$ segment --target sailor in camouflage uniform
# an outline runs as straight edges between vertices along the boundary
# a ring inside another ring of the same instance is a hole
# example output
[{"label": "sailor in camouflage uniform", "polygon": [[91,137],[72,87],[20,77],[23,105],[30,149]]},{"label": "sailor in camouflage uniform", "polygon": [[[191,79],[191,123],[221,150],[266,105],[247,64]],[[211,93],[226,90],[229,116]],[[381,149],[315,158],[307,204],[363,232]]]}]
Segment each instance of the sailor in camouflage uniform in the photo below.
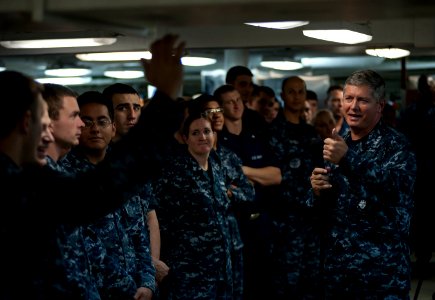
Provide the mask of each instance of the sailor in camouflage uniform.
[{"label": "sailor in camouflage uniform", "polygon": [[[177,36],[167,35],[151,44],[153,59],[144,63],[148,79],[158,90],[137,124],[122,141],[114,146],[109,160],[103,161],[94,170],[71,177],[40,166],[46,163],[46,145],[54,140],[49,130],[49,123],[42,117],[48,112],[41,94],[42,88],[32,79],[18,72],[10,71],[0,72],[1,99],[2,105],[0,123],[0,183],[2,181],[0,230],[2,243],[0,250],[2,284],[0,286],[0,299],[81,299],[70,289],[66,289],[59,285],[66,277],[62,254],[57,241],[57,229],[60,224],[82,225],[108,213],[121,205],[124,199],[121,195],[140,179],[150,177],[161,168],[161,153],[157,151],[170,140],[179,123],[179,117],[174,99],[178,96],[182,80],[182,67],[180,59],[184,49],[184,43],[176,44]],[[61,194],[63,201],[58,201]]]},{"label": "sailor in camouflage uniform", "polygon": [[[253,185],[248,180],[241,169],[242,163],[239,157],[234,152],[218,143],[216,146],[215,152],[211,152],[217,156],[216,160],[221,162],[222,169],[226,172],[227,194],[232,207],[244,207],[248,203],[254,201],[255,197],[255,191]],[[235,233],[236,234],[232,234],[233,240],[233,274],[235,281],[241,284],[233,287],[238,294],[243,294],[243,286],[245,275],[243,271],[243,242],[239,232],[239,225],[236,217],[233,213],[228,215],[229,223]]]},{"label": "sailor in camouflage uniform", "polygon": [[[231,201],[231,206],[238,206],[241,210],[255,200],[255,190],[253,185],[243,172],[241,159],[231,150],[220,143],[217,135],[222,129],[224,125],[224,120],[223,109],[216,98],[210,95],[203,94],[194,100],[198,102],[199,108],[203,116],[207,117],[211,122],[212,128],[215,133],[215,140],[213,148],[218,159],[221,163],[223,168],[226,172],[227,176],[227,194]],[[233,261],[233,273],[238,282],[244,282],[243,266],[243,254],[242,249],[244,245],[242,240],[240,234],[234,234],[233,237],[234,256]],[[238,222],[235,214],[230,214],[228,217],[231,225],[238,231]],[[236,266],[237,263],[242,263],[240,266]]]},{"label": "sailor in camouflage uniform", "polygon": [[237,226],[230,219],[232,212],[231,203],[227,196],[227,188],[224,171],[214,155],[209,155],[212,150],[214,134],[209,120],[201,117],[197,114],[192,114],[184,121],[183,134],[188,146],[180,145],[181,149],[170,159],[163,171],[163,175],[156,185],[156,194],[158,201],[158,212],[161,229],[162,243],[161,256],[170,268],[165,287],[165,299],[202,299],[206,300],[219,299],[241,299],[242,282],[238,282],[238,277],[234,275],[233,266],[239,267],[240,263],[233,264],[234,241],[241,238],[233,236],[239,234]]},{"label": "sailor in camouflage uniform", "polygon": [[[155,289],[154,268],[151,262],[149,237],[144,214],[148,207],[146,199],[142,199],[136,188],[130,192],[126,192],[124,196],[128,199],[122,207],[98,220],[85,228],[84,232],[88,254],[98,282],[102,299],[118,299],[133,298],[137,292],[151,299],[152,293]],[[80,107],[81,117],[85,125],[80,138],[80,144],[71,151],[61,162],[65,169],[73,173],[85,172],[91,169],[107,155],[108,148],[115,131],[114,124],[112,123],[113,111],[111,103],[100,92],[88,91],[79,96],[77,100]],[[107,251],[107,256],[103,256],[103,250]]]},{"label": "sailor in camouflage uniform", "polygon": [[320,267],[320,235],[317,222],[318,218],[316,211],[307,209],[305,202],[306,195],[310,188],[309,177],[313,168],[323,164],[321,153],[322,142],[318,136],[313,126],[306,123],[301,117],[300,112],[304,110],[306,98],[306,84],[301,78],[294,76],[285,79],[282,84],[281,96],[284,102],[284,108],[272,122],[270,128],[271,139],[270,144],[278,159],[282,174],[282,181],[277,190],[276,200],[268,206],[274,226],[274,232],[272,245],[273,267],[275,271],[273,275],[274,285],[272,293],[276,293],[274,299],[319,299]]},{"label": "sailor in camouflage uniform", "polygon": [[[84,124],[80,118],[79,113],[79,107],[77,101],[77,94],[72,90],[65,86],[57,84],[44,84],[44,90],[42,94],[48,106],[48,110],[51,121],[52,132],[54,137],[54,143],[49,145],[46,166],[62,174],[67,174],[67,171],[58,162],[69,152],[71,148],[79,143],[79,135]],[[68,279],[72,289],[77,289],[77,293],[83,299],[100,299],[97,285],[91,274],[91,269],[86,252],[85,243],[82,226],[71,226],[67,224],[60,224],[58,230],[58,242],[64,257],[64,262]],[[59,201],[62,201],[62,195],[59,193]]]},{"label": "sailor in camouflage uniform", "polygon": [[[91,261],[94,275],[98,283],[102,299],[121,299],[126,296],[133,297],[139,287],[146,287],[155,291],[154,268],[151,262],[149,247],[149,237],[143,213],[146,209],[140,196],[126,193],[125,196],[128,200],[122,207],[98,220],[84,229],[87,251]],[[96,167],[76,150],[73,150],[62,162],[79,172],[83,172]]]},{"label": "sailor in camouflage uniform", "polygon": [[410,285],[410,260],[409,237],[410,223],[413,206],[413,191],[416,173],[416,161],[407,139],[393,128],[389,127],[381,120],[382,110],[385,104],[385,83],[380,75],[370,70],[355,71],[345,82],[343,105],[343,111],[351,130],[343,138],[334,132],[333,137],[325,139],[323,156],[327,163],[325,168],[314,168],[311,178],[312,189],[307,204],[322,207],[325,215],[326,241],[324,252],[325,299],[409,299]]},{"label": "sailor in camouflage uniform", "polygon": [[[123,83],[117,82],[106,87],[101,93],[111,102],[113,109],[113,120],[116,130],[115,135],[112,139],[112,143],[115,143],[128,133],[128,132],[137,122],[143,110],[142,99],[139,93],[133,86]],[[146,207],[147,211],[143,213],[146,217],[147,227],[149,231],[150,243],[150,248],[153,264],[156,270],[156,283],[160,282],[164,276],[166,276],[169,269],[167,265],[160,259],[160,233],[157,215],[154,207],[150,204],[153,200],[152,182],[146,182],[141,186],[143,203]],[[157,298],[158,289],[154,294],[153,298]],[[157,173],[154,177],[158,177]]]},{"label": "sailor in camouflage uniform", "polygon": [[[58,229],[57,238],[60,247],[64,258],[64,265],[67,272],[67,277],[72,288],[76,288],[80,299],[101,299],[98,290],[97,282],[92,275],[91,268],[86,249],[82,226],[70,226],[67,224],[61,224]],[[61,173],[67,173],[66,170],[49,156],[47,156],[47,167]],[[100,250],[101,255],[104,255],[105,250],[104,248]]]}]

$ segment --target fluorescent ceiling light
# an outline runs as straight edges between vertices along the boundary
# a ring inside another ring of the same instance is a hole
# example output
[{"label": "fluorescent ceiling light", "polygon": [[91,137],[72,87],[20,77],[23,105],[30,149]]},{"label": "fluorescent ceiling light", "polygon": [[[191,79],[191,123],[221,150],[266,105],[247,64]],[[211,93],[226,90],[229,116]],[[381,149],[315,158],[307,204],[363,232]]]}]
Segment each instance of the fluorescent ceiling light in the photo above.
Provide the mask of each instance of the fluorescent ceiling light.
[{"label": "fluorescent ceiling light", "polygon": [[114,70],[110,71],[105,71],[104,74],[107,78],[108,77],[119,79],[133,79],[137,78],[144,77],[144,73],[143,71],[129,70]]},{"label": "fluorescent ceiling light", "polygon": [[90,53],[76,54],[77,58],[83,61],[136,61],[142,59],[142,58],[146,59],[150,59],[152,56],[149,51],[131,51],[127,52],[117,52],[95,53]]},{"label": "fluorescent ceiling light", "polygon": [[367,26],[351,23],[342,22],[334,23],[329,23],[318,23],[314,25],[310,25],[310,27],[305,30],[303,30],[303,34],[308,37],[318,39],[334,42],[348,44],[354,44],[366,42],[371,41],[372,37]]},{"label": "fluorescent ceiling light", "polygon": [[193,57],[187,56],[181,58],[182,64],[188,66],[204,66],[211,65],[216,63],[216,59],[203,57]]},{"label": "fluorescent ceiling light", "polygon": [[295,70],[303,68],[303,67],[302,63],[289,61],[264,61],[260,62],[260,65],[264,67],[280,70]]},{"label": "fluorescent ceiling light", "polygon": [[57,84],[69,86],[67,85],[80,85],[90,83],[92,79],[91,77],[55,77],[51,78],[38,78],[35,80],[41,83],[52,83]]},{"label": "fluorescent ceiling light", "polygon": [[394,59],[408,56],[410,55],[410,51],[404,49],[396,48],[374,48],[372,49],[367,49],[365,50],[366,54],[373,56],[381,57],[390,59]]},{"label": "fluorescent ceiling light", "polygon": [[354,31],[342,29],[338,29],[336,30],[303,30],[303,34],[308,37],[329,41],[333,42],[349,44],[354,44],[366,42],[372,40],[372,36],[366,34],[360,33]]},{"label": "fluorescent ceiling light", "polygon": [[[76,55],[77,58],[83,61],[137,61],[143,58],[146,59],[152,59],[152,54],[148,51],[131,51],[129,52],[118,52],[96,53],[85,53]],[[182,58],[183,65],[190,66],[202,66],[211,65],[216,63],[216,59],[203,57],[193,57],[187,56]]]},{"label": "fluorescent ceiling light", "polygon": [[149,85],[147,87],[147,92],[148,98],[150,98],[154,95],[157,90],[157,88],[155,86]]},{"label": "fluorescent ceiling light", "polygon": [[87,47],[109,45],[115,43],[117,39],[113,37],[109,38],[81,38],[59,39],[53,39],[25,40],[5,41],[1,41],[0,45],[7,48],[22,49],[48,48],[54,48],[77,47]]},{"label": "fluorescent ceiling light", "polygon": [[68,77],[83,76],[91,74],[91,70],[86,68],[54,68],[52,69],[46,69],[44,72],[45,75],[50,76]]},{"label": "fluorescent ceiling light", "polygon": [[0,66],[0,72],[6,70],[6,68],[2,66]]},{"label": "fluorescent ceiling light", "polygon": [[279,22],[269,22],[249,23],[244,23],[244,24],[252,26],[267,28],[276,29],[289,29],[298,27],[303,26],[309,24],[309,22],[307,21],[283,21]]},{"label": "fluorescent ceiling light", "polygon": [[367,56],[366,54],[361,56],[351,56],[329,57],[311,57],[301,58],[301,62],[305,67],[320,68],[331,68],[338,67],[343,68],[341,67],[350,68],[361,68],[369,66],[377,66],[381,64],[384,60],[383,58]]}]

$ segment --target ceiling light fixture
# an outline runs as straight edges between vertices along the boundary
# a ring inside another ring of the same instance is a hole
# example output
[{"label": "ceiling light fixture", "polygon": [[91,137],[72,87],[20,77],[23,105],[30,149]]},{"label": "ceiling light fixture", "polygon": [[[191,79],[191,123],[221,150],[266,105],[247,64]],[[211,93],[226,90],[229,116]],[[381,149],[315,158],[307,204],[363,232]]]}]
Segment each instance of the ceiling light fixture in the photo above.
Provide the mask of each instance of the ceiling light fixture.
[{"label": "ceiling light fixture", "polygon": [[1,41],[0,43],[3,47],[17,49],[32,49],[57,48],[80,47],[88,47],[108,45],[115,43],[117,39],[114,36],[109,38],[74,38],[52,39],[43,39],[23,40]]},{"label": "ceiling light fixture", "polygon": [[372,37],[368,27],[362,25],[350,23],[339,22],[334,24],[326,23],[320,23],[316,24],[305,30],[303,30],[303,34],[308,37],[318,39],[339,43],[350,44],[354,44],[366,42],[371,41]]},{"label": "ceiling light fixture", "polygon": [[77,58],[83,61],[137,61],[143,58],[146,59],[150,59],[152,56],[149,51],[131,51],[127,52],[116,52],[94,53],[90,53],[76,54],[76,58]]},{"label": "ceiling light fixture", "polygon": [[410,51],[403,49],[397,48],[393,48],[389,47],[391,48],[377,48],[367,49],[365,50],[366,54],[373,56],[381,57],[391,59],[395,59],[408,56],[410,55]]},{"label": "ceiling light fixture", "polygon": [[[95,53],[90,53],[76,54],[76,58],[77,58],[83,61],[137,61],[141,59],[151,59],[152,55],[149,51],[130,51],[128,52],[117,52]],[[195,57],[187,56],[182,58],[183,65],[190,66],[205,66],[215,64],[217,60],[212,58],[200,57]]]},{"label": "ceiling light fixture", "polygon": [[36,81],[43,84],[46,83],[51,83],[69,86],[70,85],[81,85],[90,83],[93,79],[90,77],[54,77],[50,78],[36,78]]},{"label": "ceiling light fixture", "polygon": [[104,76],[119,79],[134,79],[144,77],[144,73],[143,71],[133,70],[109,70],[104,72]]},{"label": "ceiling light fixture", "polygon": [[380,65],[384,60],[384,59],[377,57],[373,57],[365,55],[359,56],[348,56],[326,57],[307,57],[301,58],[301,62],[305,67],[318,68],[333,68],[339,66],[347,68],[361,68],[369,66],[372,67]]},{"label": "ceiling light fixture", "polygon": [[285,71],[293,70],[297,70],[303,68],[303,64],[298,62],[288,61],[264,61],[260,62],[260,65],[264,67],[269,68],[280,70],[287,70]]},{"label": "ceiling light fixture", "polygon": [[90,74],[92,70],[85,68],[74,68],[70,67],[72,68],[55,68],[45,69],[44,74],[48,76],[67,77],[85,76]]},{"label": "ceiling light fixture", "polygon": [[182,64],[186,66],[191,66],[195,67],[200,66],[205,66],[215,64],[217,60],[212,58],[200,57],[195,57],[187,56],[181,58]]},{"label": "ceiling light fixture", "polygon": [[266,22],[248,23],[244,23],[244,24],[252,26],[267,28],[274,29],[289,29],[298,27],[303,26],[309,24],[309,22],[307,21],[282,21],[278,22]]}]

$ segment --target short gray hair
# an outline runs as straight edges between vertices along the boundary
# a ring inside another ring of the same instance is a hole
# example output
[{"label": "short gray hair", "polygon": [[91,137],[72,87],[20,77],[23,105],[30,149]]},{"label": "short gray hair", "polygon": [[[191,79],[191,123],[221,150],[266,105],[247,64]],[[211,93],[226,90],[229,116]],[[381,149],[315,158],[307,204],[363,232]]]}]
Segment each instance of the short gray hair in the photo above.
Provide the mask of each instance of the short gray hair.
[{"label": "short gray hair", "polygon": [[369,86],[372,90],[372,94],[374,98],[375,98],[377,102],[384,102],[386,97],[385,92],[385,82],[383,78],[376,72],[372,70],[358,70],[353,73],[347,78],[345,82],[345,86],[350,85],[358,86],[365,85]]}]

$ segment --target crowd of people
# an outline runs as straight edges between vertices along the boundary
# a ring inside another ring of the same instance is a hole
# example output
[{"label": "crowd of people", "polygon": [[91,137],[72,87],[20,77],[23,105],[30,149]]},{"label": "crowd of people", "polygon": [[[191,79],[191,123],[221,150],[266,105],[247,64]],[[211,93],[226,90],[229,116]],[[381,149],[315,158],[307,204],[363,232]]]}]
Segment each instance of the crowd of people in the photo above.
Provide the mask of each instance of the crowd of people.
[{"label": "crowd of people", "polygon": [[[384,79],[374,70],[359,70],[351,73],[342,86],[334,85],[329,88],[325,108],[319,109],[317,95],[308,89],[302,77],[294,76],[283,79],[280,95],[282,106],[271,88],[253,84],[253,73],[246,67],[236,66],[228,70],[225,83],[213,92],[191,100],[181,99],[183,69],[180,60],[186,45],[169,33],[151,45],[152,59],[142,61],[148,82],[158,89],[144,107],[139,92],[127,84],[115,83],[100,91],[87,91],[79,95],[66,86],[39,83],[18,71],[0,71],[3,108],[0,113],[0,179],[2,183],[1,250],[2,279],[0,299],[78,299],[99,300],[112,299],[159,300],[356,299],[409,299],[411,274],[410,254],[415,244],[422,261],[428,261],[428,250],[422,246],[421,235],[412,243],[411,231],[415,214],[415,194],[421,198],[427,188],[424,177],[433,159],[405,129],[410,129],[404,118],[400,128],[392,128],[382,118],[386,102],[386,89]],[[426,93],[425,104],[417,108],[423,127],[433,125],[433,93]]]}]

